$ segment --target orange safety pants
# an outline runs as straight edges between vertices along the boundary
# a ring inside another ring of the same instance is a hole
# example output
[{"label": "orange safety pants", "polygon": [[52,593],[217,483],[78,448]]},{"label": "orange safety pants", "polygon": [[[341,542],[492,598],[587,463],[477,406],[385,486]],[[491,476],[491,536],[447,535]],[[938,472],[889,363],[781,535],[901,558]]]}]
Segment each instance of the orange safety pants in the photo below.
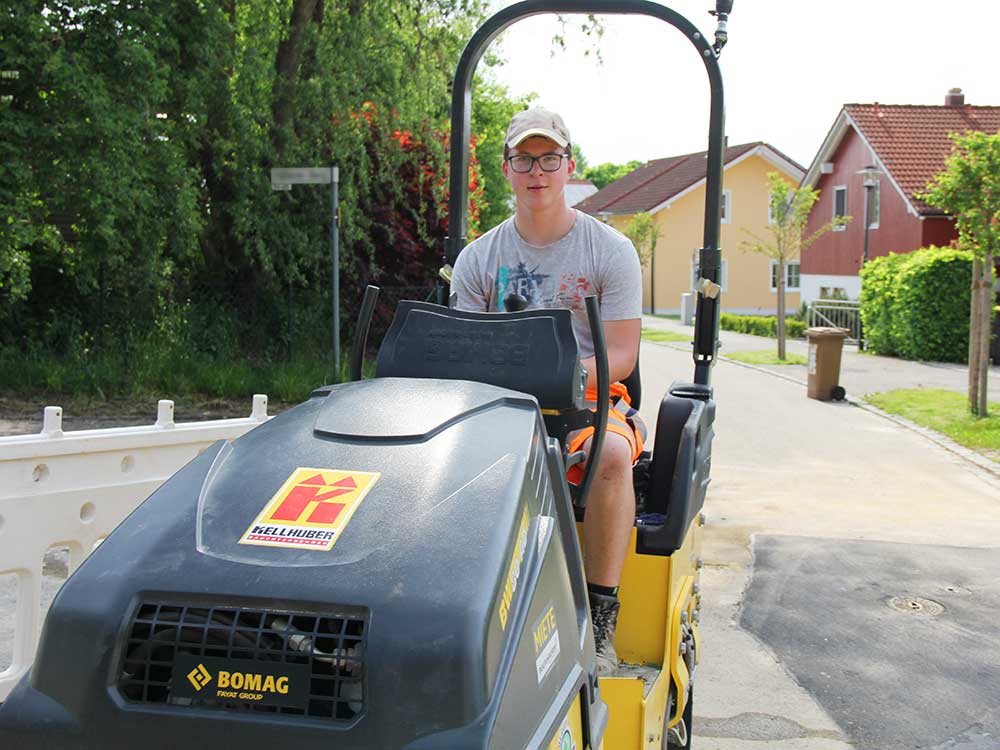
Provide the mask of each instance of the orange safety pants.
[{"label": "orange safety pants", "polygon": [[[620,435],[628,441],[631,449],[633,463],[638,459],[643,450],[644,442],[647,434],[646,427],[637,410],[632,408],[627,389],[623,384],[616,382],[610,385],[610,407],[608,415],[607,430],[608,434]],[[582,449],[587,440],[595,434],[595,427],[591,426],[569,432],[567,439],[567,450],[571,453]],[[584,464],[576,464],[568,470],[567,477],[570,482],[579,483],[583,477]],[[592,411],[596,411],[597,396],[596,387],[588,387],[586,394],[587,405]]]}]

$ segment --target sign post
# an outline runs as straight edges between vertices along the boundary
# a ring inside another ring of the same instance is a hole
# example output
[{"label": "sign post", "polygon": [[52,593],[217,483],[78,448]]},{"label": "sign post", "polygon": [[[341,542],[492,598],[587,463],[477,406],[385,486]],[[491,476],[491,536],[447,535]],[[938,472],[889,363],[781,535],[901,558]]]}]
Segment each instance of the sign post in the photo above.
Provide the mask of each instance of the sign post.
[{"label": "sign post", "polygon": [[339,267],[339,197],[338,193],[339,181],[339,170],[338,166],[331,166],[330,170],[331,190],[331,243],[332,265],[332,295],[333,341],[334,363],[334,377],[339,381],[341,371],[340,362]]},{"label": "sign post", "polygon": [[332,335],[334,378],[340,378],[340,368],[339,259],[339,169],[336,165],[331,167],[272,168],[270,177],[272,190],[290,191],[294,184],[331,184],[331,249],[332,271]]}]

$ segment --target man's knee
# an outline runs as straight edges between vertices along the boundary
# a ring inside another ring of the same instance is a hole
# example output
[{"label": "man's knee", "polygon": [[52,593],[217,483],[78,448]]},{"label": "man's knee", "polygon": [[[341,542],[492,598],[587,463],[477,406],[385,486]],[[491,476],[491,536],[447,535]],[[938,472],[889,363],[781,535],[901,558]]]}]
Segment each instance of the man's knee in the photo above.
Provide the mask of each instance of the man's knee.
[{"label": "man's knee", "polygon": [[609,432],[606,436],[602,448],[598,466],[601,473],[610,476],[631,476],[633,462],[632,457],[632,447],[627,439],[618,434]]}]

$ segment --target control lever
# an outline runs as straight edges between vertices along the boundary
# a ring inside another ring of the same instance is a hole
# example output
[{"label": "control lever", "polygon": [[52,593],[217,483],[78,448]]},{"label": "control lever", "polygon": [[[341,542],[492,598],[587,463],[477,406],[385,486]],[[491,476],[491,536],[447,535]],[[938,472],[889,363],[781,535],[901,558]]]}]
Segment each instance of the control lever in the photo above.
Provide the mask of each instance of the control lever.
[{"label": "control lever", "polygon": [[362,366],[372,317],[379,293],[379,287],[372,285],[368,285],[364,293],[355,334],[355,338],[350,365],[350,381],[361,381],[362,371]]},{"label": "control lever", "polygon": [[503,300],[504,304],[504,311],[509,312],[517,312],[526,309],[528,302],[525,297],[515,292],[511,292],[506,295]]}]

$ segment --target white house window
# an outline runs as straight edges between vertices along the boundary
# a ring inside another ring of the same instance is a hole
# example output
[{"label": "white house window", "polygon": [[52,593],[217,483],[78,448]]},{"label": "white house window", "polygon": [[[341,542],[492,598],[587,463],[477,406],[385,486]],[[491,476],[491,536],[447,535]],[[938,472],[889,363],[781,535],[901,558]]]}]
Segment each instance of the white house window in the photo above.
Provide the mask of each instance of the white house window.
[{"label": "white house window", "polygon": [[870,196],[870,202],[868,207],[869,213],[869,229],[877,229],[879,225],[880,209],[880,183],[876,182],[875,186],[868,192]]},{"label": "white house window", "polygon": [[[691,272],[691,291],[695,292],[697,287],[697,283],[699,276],[699,271],[697,251],[692,259]],[[721,285],[722,291],[727,291],[728,285],[728,260],[722,260],[721,277]]]},{"label": "white house window", "polygon": [[[786,291],[798,291],[800,288],[800,265],[799,261],[791,261],[786,263],[785,268],[785,287]],[[771,291],[777,291],[778,263],[776,260],[770,260],[770,287]]]},{"label": "white house window", "polygon": [[[833,188],[833,218],[834,220],[847,215],[847,186],[837,186]],[[834,226],[834,231],[842,231],[846,229],[846,225]]]},{"label": "white house window", "polygon": [[731,223],[732,201],[732,190],[724,190],[722,195],[721,214],[721,224],[727,224]]}]

